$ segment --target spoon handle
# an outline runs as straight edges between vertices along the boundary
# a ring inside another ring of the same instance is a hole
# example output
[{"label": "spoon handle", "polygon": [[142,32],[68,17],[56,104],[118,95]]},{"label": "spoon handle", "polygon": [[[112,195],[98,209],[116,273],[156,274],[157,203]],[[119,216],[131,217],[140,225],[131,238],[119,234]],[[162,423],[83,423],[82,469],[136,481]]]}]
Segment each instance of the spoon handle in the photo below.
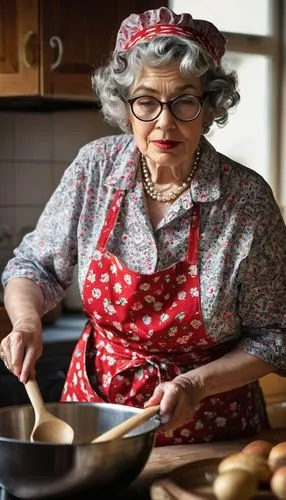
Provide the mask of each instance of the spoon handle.
[{"label": "spoon handle", "polygon": [[32,405],[35,413],[35,415],[37,418],[45,405],[37,382],[35,378],[32,378],[27,381],[25,385],[26,390]]},{"label": "spoon handle", "polygon": [[139,426],[157,413],[158,413],[160,409],[160,405],[145,408],[143,411],[121,423],[109,430],[92,440],[91,443],[96,443],[104,441],[111,440],[123,437],[124,435],[128,433],[135,428]]}]

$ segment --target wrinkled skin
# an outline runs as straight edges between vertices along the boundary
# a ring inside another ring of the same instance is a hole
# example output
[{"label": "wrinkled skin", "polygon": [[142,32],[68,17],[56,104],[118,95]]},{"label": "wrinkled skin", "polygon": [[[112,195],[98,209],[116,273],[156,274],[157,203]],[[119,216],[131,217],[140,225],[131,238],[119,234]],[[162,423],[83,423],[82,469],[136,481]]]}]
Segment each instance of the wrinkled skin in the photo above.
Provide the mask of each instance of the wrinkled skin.
[{"label": "wrinkled skin", "polygon": [[156,388],[151,398],[146,402],[145,407],[160,404],[160,417],[164,430],[171,431],[183,425],[188,421],[191,420],[195,412],[195,408],[204,396],[204,391],[202,382],[199,379],[184,375],[180,375],[171,381],[159,384]]},{"label": "wrinkled skin", "polygon": [[40,319],[38,323],[26,321],[22,323],[18,322],[14,325],[13,330],[2,340],[0,348],[0,354],[3,361],[8,370],[9,370],[24,383],[26,382],[29,374],[33,376],[35,373],[34,367],[36,362],[42,354],[43,345],[42,344],[42,328]]}]

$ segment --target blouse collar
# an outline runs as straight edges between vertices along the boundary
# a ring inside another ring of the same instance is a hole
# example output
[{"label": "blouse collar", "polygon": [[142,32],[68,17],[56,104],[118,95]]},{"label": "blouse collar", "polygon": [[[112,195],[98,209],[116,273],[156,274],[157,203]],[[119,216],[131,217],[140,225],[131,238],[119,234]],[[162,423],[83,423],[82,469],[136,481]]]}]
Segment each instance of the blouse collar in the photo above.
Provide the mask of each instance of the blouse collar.
[{"label": "blouse collar", "polygon": [[[201,144],[202,149],[200,162],[196,173],[193,179],[191,187],[191,197],[194,202],[209,202],[217,200],[220,196],[220,157],[214,147],[209,143],[205,137],[202,137]],[[133,137],[129,135],[129,141],[127,140],[125,146],[118,152],[111,171],[104,184],[115,189],[129,190],[134,187],[138,179],[138,167],[140,159],[140,154]]]}]

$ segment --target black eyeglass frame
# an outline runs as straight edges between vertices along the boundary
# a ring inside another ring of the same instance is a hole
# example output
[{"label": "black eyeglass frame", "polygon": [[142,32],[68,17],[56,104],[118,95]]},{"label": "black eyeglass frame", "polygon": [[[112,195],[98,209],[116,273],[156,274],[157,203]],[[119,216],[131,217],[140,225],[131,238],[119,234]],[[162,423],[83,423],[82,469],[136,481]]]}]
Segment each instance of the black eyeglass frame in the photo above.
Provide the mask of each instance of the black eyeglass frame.
[{"label": "black eyeglass frame", "polygon": [[[177,120],[183,122],[190,122],[195,120],[200,114],[202,110],[203,104],[207,96],[205,95],[201,97],[195,96],[191,94],[183,94],[168,101],[161,101],[153,96],[147,95],[142,95],[132,98],[125,100],[130,106],[133,115],[139,120],[145,122],[150,122],[156,120],[160,115],[163,109],[164,105],[166,105],[173,117]],[[177,117],[172,110],[172,104],[183,97],[191,97],[198,101],[200,106],[196,116],[188,120],[183,120]],[[157,115],[151,119],[143,119],[138,117],[135,113],[133,109],[133,105],[139,98],[151,98],[158,102],[160,106],[160,109]]]}]

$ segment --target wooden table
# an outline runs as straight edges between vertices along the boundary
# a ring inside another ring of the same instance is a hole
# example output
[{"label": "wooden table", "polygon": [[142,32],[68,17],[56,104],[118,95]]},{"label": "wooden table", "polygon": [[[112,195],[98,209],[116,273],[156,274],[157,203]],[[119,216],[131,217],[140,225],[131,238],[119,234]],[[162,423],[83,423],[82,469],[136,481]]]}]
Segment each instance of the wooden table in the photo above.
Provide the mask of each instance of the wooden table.
[{"label": "wooden table", "polygon": [[224,442],[215,442],[204,444],[178,445],[154,448],[148,461],[143,471],[133,483],[120,494],[118,498],[126,500],[146,500],[150,499],[149,490],[152,483],[165,476],[173,470],[187,463],[197,461],[207,458],[222,457],[240,451],[245,444],[256,439],[265,439],[275,444],[282,441],[286,441],[286,428],[281,429],[272,429],[250,439],[241,439]]}]

